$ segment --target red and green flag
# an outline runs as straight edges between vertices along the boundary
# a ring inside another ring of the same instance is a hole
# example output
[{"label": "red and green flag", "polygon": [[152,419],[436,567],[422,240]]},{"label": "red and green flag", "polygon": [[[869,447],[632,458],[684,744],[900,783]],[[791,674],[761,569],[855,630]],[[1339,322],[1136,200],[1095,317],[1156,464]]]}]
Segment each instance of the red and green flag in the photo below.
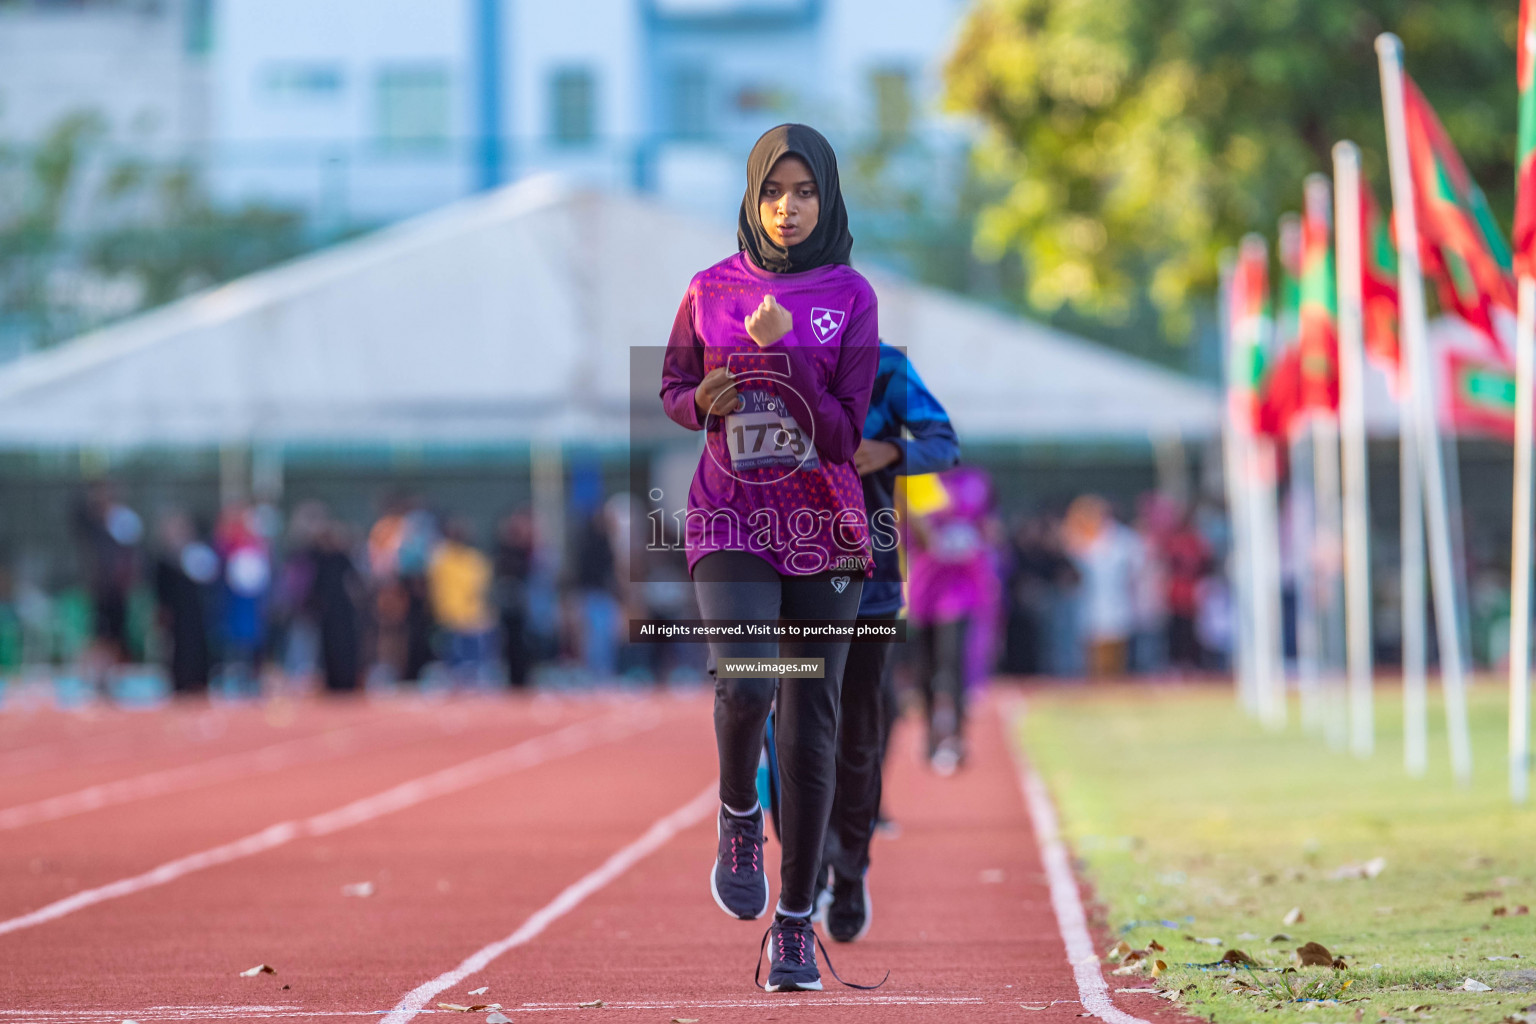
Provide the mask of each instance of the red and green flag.
[{"label": "red and green flag", "polygon": [[1275,321],[1275,343],[1272,365],[1263,382],[1259,406],[1260,429],[1269,436],[1284,437],[1289,433],[1293,421],[1304,406],[1301,348],[1296,344],[1300,329],[1302,261],[1302,221],[1295,213],[1287,213],[1280,218],[1278,246],[1280,273],[1277,285],[1278,314]]},{"label": "red and green flag", "polygon": [[1518,25],[1517,68],[1519,95],[1517,154],[1517,195],[1514,230],[1514,266],[1523,275],[1536,275],[1536,28],[1532,12],[1533,0],[1521,0]]},{"label": "red and green flag", "polygon": [[1319,178],[1308,180],[1300,229],[1300,272],[1297,290],[1298,314],[1297,345],[1300,361],[1301,387],[1300,404],[1302,412],[1327,414],[1336,413],[1338,406],[1338,316],[1337,283],[1330,211],[1331,201],[1326,180]]},{"label": "red and green flag", "polygon": [[1511,366],[1462,351],[1452,349],[1443,352],[1443,378],[1446,382],[1444,419],[1448,420],[1458,434],[1477,434],[1508,441],[1515,437],[1515,375]]},{"label": "red and green flag", "polygon": [[1365,354],[1387,373],[1395,394],[1400,393],[1400,354],[1398,330],[1399,313],[1397,252],[1390,226],[1369,185],[1362,176],[1360,183],[1360,231],[1362,282],[1361,297]]},{"label": "red and green flag", "polygon": [[1477,328],[1500,354],[1506,351],[1500,320],[1516,309],[1511,253],[1479,187],[1474,182],[1432,107],[1410,78],[1404,75],[1404,91],[1406,131],[1415,195],[1422,256],[1426,273],[1434,279],[1443,306]]},{"label": "red and green flag", "polygon": [[1266,370],[1266,347],[1272,324],[1269,290],[1268,250],[1264,240],[1256,235],[1249,235],[1242,241],[1229,285],[1228,308],[1230,346],[1228,374],[1229,397],[1235,421],[1253,430],[1260,429],[1259,396]]}]

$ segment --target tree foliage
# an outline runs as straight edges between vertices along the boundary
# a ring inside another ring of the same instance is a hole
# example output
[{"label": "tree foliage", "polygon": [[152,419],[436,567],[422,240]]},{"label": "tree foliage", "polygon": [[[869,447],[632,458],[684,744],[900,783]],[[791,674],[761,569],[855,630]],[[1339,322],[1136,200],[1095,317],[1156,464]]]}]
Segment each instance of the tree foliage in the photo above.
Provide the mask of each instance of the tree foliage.
[{"label": "tree foliage", "polygon": [[1305,174],[1331,169],[1331,146],[1345,137],[1360,143],[1380,197],[1386,198],[1384,136],[1374,36],[1387,29],[1402,37],[1409,71],[1425,90],[1497,210],[1511,211],[1516,97],[1514,46],[1517,3],[1473,0],[976,0],[947,69],[948,103],[979,118],[986,132],[976,156],[985,172],[1007,182],[1006,191],[976,221],[976,245],[995,259],[1014,252],[1024,262],[1030,304],[1049,311],[1065,306],[1110,322],[1123,319],[1149,296],[1173,334],[1189,329],[1192,305],[1213,289],[1219,253],[1252,229],[1272,235],[1279,214],[1299,207]]},{"label": "tree foliage", "polygon": [[299,212],[257,205],[226,209],[213,203],[186,164],[153,164],[113,150],[102,117],[88,111],[62,117],[37,143],[26,146],[0,144],[0,352],[44,347],[117,318],[289,258],[315,245]]}]

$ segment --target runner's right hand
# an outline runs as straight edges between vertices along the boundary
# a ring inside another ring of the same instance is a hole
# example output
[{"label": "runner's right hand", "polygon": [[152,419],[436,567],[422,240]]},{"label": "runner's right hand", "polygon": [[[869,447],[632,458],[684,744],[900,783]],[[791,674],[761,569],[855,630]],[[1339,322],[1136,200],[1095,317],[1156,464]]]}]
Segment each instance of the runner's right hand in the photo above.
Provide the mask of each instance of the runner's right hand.
[{"label": "runner's right hand", "polygon": [[695,400],[701,419],[708,415],[724,416],[737,410],[738,395],[735,386],[735,378],[725,367],[717,367],[705,376],[695,391]]}]

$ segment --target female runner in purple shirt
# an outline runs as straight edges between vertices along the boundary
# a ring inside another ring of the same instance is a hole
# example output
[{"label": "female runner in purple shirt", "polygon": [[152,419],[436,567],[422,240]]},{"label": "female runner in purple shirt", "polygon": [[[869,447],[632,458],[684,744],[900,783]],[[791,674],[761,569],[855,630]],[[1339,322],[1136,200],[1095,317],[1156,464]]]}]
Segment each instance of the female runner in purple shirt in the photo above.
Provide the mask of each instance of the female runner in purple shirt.
[{"label": "female runner in purple shirt", "polygon": [[[764,133],[750,153],[738,232],[739,252],[694,276],[676,317],[664,364],[661,398],[672,420],[708,435],[687,501],[686,550],[702,616],[715,623],[854,620],[872,555],[863,492],[852,459],[860,440],[878,363],[877,309],[873,289],[848,263],[852,244],[833,151],[823,136],[805,125],[787,124]],[[766,942],[771,950],[767,991],[821,989],[811,922],[816,874],[834,793],[840,685],[848,650],[847,638],[776,638],[745,635],[710,641],[716,669],[715,724],[720,771],[717,859],[710,880],[712,894],[724,912],[742,919],[761,918],[771,903],[763,861],[764,818],[754,784],[766,719],[777,693],[783,854],[778,905]],[[738,676],[718,667],[726,658],[822,659],[824,673],[815,677]]]}]

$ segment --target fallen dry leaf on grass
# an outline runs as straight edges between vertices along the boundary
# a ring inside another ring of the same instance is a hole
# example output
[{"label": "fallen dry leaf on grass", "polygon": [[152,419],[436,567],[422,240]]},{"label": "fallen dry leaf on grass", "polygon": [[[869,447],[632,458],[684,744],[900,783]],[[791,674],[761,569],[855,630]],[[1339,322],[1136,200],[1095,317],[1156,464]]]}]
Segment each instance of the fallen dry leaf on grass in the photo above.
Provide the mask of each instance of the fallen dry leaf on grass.
[{"label": "fallen dry leaf on grass", "polygon": [[1291,926],[1304,922],[1305,918],[1304,913],[1298,905],[1285,914],[1282,922],[1284,925]]},{"label": "fallen dry leaf on grass", "polygon": [[592,1001],[578,1004],[578,1008],[600,1008],[605,1005],[603,1000],[600,999]]},{"label": "fallen dry leaf on grass", "polygon": [[1288,942],[1292,940],[1292,936],[1285,933],[1278,933],[1270,937],[1269,942],[1273,943]]},{"label": "fallen dry leaf on grass", "polygon": [[1133,951],[1133,947],[1129,943],[1124,940],[1119,940],[1105,954],[1107,959],[1113,960],[1117,960]]},{"label": "fallen dry leaf on grass", "polygon": [[1165,951],[1165,947],[1163,946],[1155,940],[1151,940],[1148,944],[1148,950],[1154,952],[1160,952]]},{"label": "fallen dry leaf on grass", "polygon": [[1117,976],[1128,976],[1142,973],[1142,967],[1134,964],[1114,968],[1110,974]]},{"label": "fallen dry leaf on grass", "polygon": [[1464,980],[1460,988],[1465,991],[1476,992],[1482,992],[1491,991],[1491,987],[1473,978],[1469,977]]},{"label": "fallen dry leaf on grass", "polygon": [[1484,899],[1494,898],[1503,895],[1503,890],[1492,889],[1488,890],[1484,890],[1470,891],[1463,894],[1463,902],[1472,902]]},{"label": "fallen dry leaf on grass", "polygon": [[1142,950],[1133,950],[1124,955],[1124,963],[1131,964],[1141,961],[1147,958],[1147,952]]},{"label": "fallen dry leaf on grass", "polygon": [[1154,961],[1150,974],[1154,979],[1158,977],[1167,970],[1167,965],[1162,959]]},{"label": "fallen dry leaf on grass", "polygon": [[1497,906],[1492,909],[1492,916],[1497,917],[1501,917],[1508,916],[1508,907],[1502,906]]},{"label": "fallen dry leaf on grass", "polygon": [[1335,961],[1333,956],[1326,947],[1319,943],[1309,942],[1295,950],[1298,966],[1304,967],[1317,966],[1330,967],[1334,966]]},{"label": "fallen dry leaf on grass", "polygon": [[240,976],[245,977],[253,977],[264,974],[277,974],[275,968],[265,964],[260,964],[247,970],[240,972]]},{"label": "fallen dry leaf on grass", "polygon": [[1221,963],[1244,964],[1257,966],[1257,961],[1245,952],[1235,948],[1227,950],[1220,959]]},{"label": "fallen dry leaf on grass", "polygon": [[1530,914],[1530,909],[1528,905],[1519,905],[1514,909],[1512,916],[1526,916]]},{"label": "fallen dry leaf on grass", "polygon": [[1186,934],[1184,936],[1185,940],[1201,944],[1213,946],[1220,946],[1224,944],[1222,939],[1218,937],[1197,937]]}]

